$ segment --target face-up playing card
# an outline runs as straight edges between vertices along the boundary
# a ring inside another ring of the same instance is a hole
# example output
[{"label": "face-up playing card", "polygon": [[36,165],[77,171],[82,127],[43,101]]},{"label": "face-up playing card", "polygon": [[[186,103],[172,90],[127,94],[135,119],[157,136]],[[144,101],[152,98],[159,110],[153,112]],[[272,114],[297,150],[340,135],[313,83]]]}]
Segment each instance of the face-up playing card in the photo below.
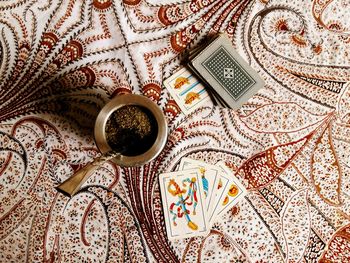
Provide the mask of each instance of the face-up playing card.
[{"label": "face-up playing card", "polygon": [[208,217],[209,223],[209,225],[212,225],[217,215],[216,213],[220,210],[221,206],[220,200],[224,194],[225,189],[227,189],[229,184],[230,180],[226,173],[222,171],[222,168],[220,167],[221,170],[219,174],[218,179],[214,187],[215,187],[215,194],[213,202],[212,210]]},{"label": "face-up playing card", "polygon": [[182,68],[174,74],[163,82],[163,83],[182,111],[187,114],[204,105],[210,101],[210,97],[203,84],[199,82],[196,76],[193,75],[187,68]]},{"label": "face-up playing card", "polygon": [[195,160],[188,158],[182,158],[180,163],[179,170],[184,170],[196,168],[199,172],[201,176],[204,189],[205,200],[206,206],[206,212],[209,216],[212,212],[213,206],[215,201],[216,193],[216,189],[214,186],[218,184],[219,177],[220,171],[221,173],[221,168],[213,165],[208,164],[202,161]]},{"label": "face-up playing card", "polygon": [[211,216],[209,216],[210,220],[209,219],[211,225],[215,220],[218,217],[229,210],[236,204],[246,195],[247,191],[244,187],[239,181],[233,174],[231,170],[223,163],[225,162],[220,161],[216,165],[222,168],[222,171],[220,179],[222,180],[222,190],[218,192],[215,204]]},{"label": "face-up playing card", "polygon": [[190,169],[190,170],[167,173],[160,174],[159,179],[162,201],[167,234],[169,239],[175,239],[208,234],[209,228],[205,204],[204,200],[205,200],[201,176],[197,169]]},{"label": "face-up playing card", "polygon": [[190,57],[191,61],[189,64],[190,68],[194,70],[215,92],[213,92],[214,96],[220,97],[219,102],[222,100],[224,103],[219,104],[227,105],[233,109],[237,109],[257,92],[261,88],[263,87],[264,83],[258,74],[235,50],[229,38],[224,34],[219,34],[210,44],[205,46],[201,52],[196,52]]}]

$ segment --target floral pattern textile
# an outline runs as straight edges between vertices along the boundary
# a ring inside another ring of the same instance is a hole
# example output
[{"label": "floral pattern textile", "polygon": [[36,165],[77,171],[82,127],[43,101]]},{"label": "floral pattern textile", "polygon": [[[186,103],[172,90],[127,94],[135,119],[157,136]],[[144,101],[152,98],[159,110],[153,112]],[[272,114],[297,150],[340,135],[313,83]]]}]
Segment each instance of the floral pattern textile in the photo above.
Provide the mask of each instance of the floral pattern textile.
[{"label": "floral pattern textile", "polygon": [[[59,0],[55,1],[25,0],[5,0],[0,3],[0,262],[274,262],[350,262],[350,79],[350,37],[349,2],[342,0],[287,1],[267,0]],[[113,97],[125,93],[143,94],[157,103],[165,113],[169,127],[169,138],[164,150],[155,160],[141,167],[122,168],[108,161],[96,171],[77,195],[70,199],[56,191],[55,187],[99,154],[92,135],[94,121],[101,107]],[[214,224],[208,236],[169,241],[166,235],[157,176],[162,172],[177,170],[180,159],[185,156],[215,164],[219,159],[225,162],[249,191],[248,195]],[[266,86],[237,111],[208,104],[186,117],[161,83],[186,61],[188,52],[219,32],[226,32],[238,52],[264,79]]]}]

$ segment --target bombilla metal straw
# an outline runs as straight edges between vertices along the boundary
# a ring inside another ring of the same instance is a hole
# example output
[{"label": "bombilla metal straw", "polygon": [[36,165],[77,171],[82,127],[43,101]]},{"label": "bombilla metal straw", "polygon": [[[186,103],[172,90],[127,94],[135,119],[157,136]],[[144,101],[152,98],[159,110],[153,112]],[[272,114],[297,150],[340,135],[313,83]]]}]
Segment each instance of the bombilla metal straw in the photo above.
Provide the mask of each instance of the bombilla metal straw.
[{"label": "bombilla metal straw", "polygon": [[88,179],[98,167],[99,167],[104,163],[122,154],[122,151],[110,151],[103,154],[102,154],[91,162],[86,165],[81,169],[74,173],[73,175],[58,186],[56,188],[57,190],[70,197],[74,195],[79,191],[81,187]]}]

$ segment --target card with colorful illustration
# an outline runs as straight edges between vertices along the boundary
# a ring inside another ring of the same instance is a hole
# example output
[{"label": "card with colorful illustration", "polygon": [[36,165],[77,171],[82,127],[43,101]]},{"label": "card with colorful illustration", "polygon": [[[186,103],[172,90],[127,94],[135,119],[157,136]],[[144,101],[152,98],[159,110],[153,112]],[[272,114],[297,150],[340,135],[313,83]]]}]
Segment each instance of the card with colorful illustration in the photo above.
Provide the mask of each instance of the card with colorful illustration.
[{"label": "card with colorful illustration", "polygon": [[189,169],[191,170],[173,172],[160,174],[159,179],[162,200],[165,222],[167,233],[169,239],[176,239],[203,235],[207,235],[210,229],[209,226],[206,212],[205,199],[201,175],[197,169]]},{"label": "card with colorful illustration", "polygon": [[226,166],[224,162],[220,161],[216,165],[222,168],[222,175],[221,179],[226,183],[222,187],[222,191],[218,193],[212,214],[210,217],[210,225],[215,221],[215,218],[219,217],[230,209],[242,199],[247,194],[247,190],[245,188],[240,182],[234,175],[232,171]]},{"label": "card with colorful illustration", "polygon": [[208,217],[210,227],[214,222],[215,220],[217,215],[216,213],[220,211],[221,205],[220,200],[224,194],[225,189],[227,189],[230,182],[230,180],[226,173],[222,171],[222,168],[220,167],[221,170],[219,174],[218,179],[215,185],[215,195],[214,197],[212,210]]},{"label": "card with colorful illustration", "polygon": [[197,77],[192,74],[187,68],[183,67],[175,73],[170,77],[166,79],[163,83],[182,111],[187,114],[197,109],[202,106],[211,101],[210,97],[203,84],[199,81]]},{"label": "card with colorful illustration", "polygon": [[206,204],[206,212],[209,216],[211,214],[215,200],[216,193],[216,189],[214,186],[218,184],[219,177],[220,171],[221,173],[221,168],[213,165],[208,164],[204,162],[184,157],[180,163],[179,170],[184,170],[196,168],[199,172],[201,174],[203,187],[204,187],[204,192]]}]

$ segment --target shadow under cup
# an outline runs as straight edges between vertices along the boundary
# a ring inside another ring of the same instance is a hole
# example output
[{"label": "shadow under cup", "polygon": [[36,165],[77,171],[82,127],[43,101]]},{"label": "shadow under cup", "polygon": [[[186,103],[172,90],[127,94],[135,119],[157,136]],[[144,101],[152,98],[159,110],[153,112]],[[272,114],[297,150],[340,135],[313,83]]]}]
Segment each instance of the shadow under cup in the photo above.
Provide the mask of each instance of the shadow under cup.
[{"label": "shadow under cup", "polygon": [[96,119],[94,133],[95,139],[97,146],[102,153],[108,152],[113,150],[107,140],[106,127],[108,121],[111,117],[113,113],[128,105],[136,106],[145,111],[155,123],[155,129],[151,145],[140,145],[141,149],[140,154],[135,155],[126,153],[114,158],[113,160],[117,165],[125,167],[140,166],[149,162],[159,155],[166,143],[167,139],[167,123],[164,115],[161,109],[151,100],[141,95],[129,94],[121,95],[114,98],[102,108]]}]

